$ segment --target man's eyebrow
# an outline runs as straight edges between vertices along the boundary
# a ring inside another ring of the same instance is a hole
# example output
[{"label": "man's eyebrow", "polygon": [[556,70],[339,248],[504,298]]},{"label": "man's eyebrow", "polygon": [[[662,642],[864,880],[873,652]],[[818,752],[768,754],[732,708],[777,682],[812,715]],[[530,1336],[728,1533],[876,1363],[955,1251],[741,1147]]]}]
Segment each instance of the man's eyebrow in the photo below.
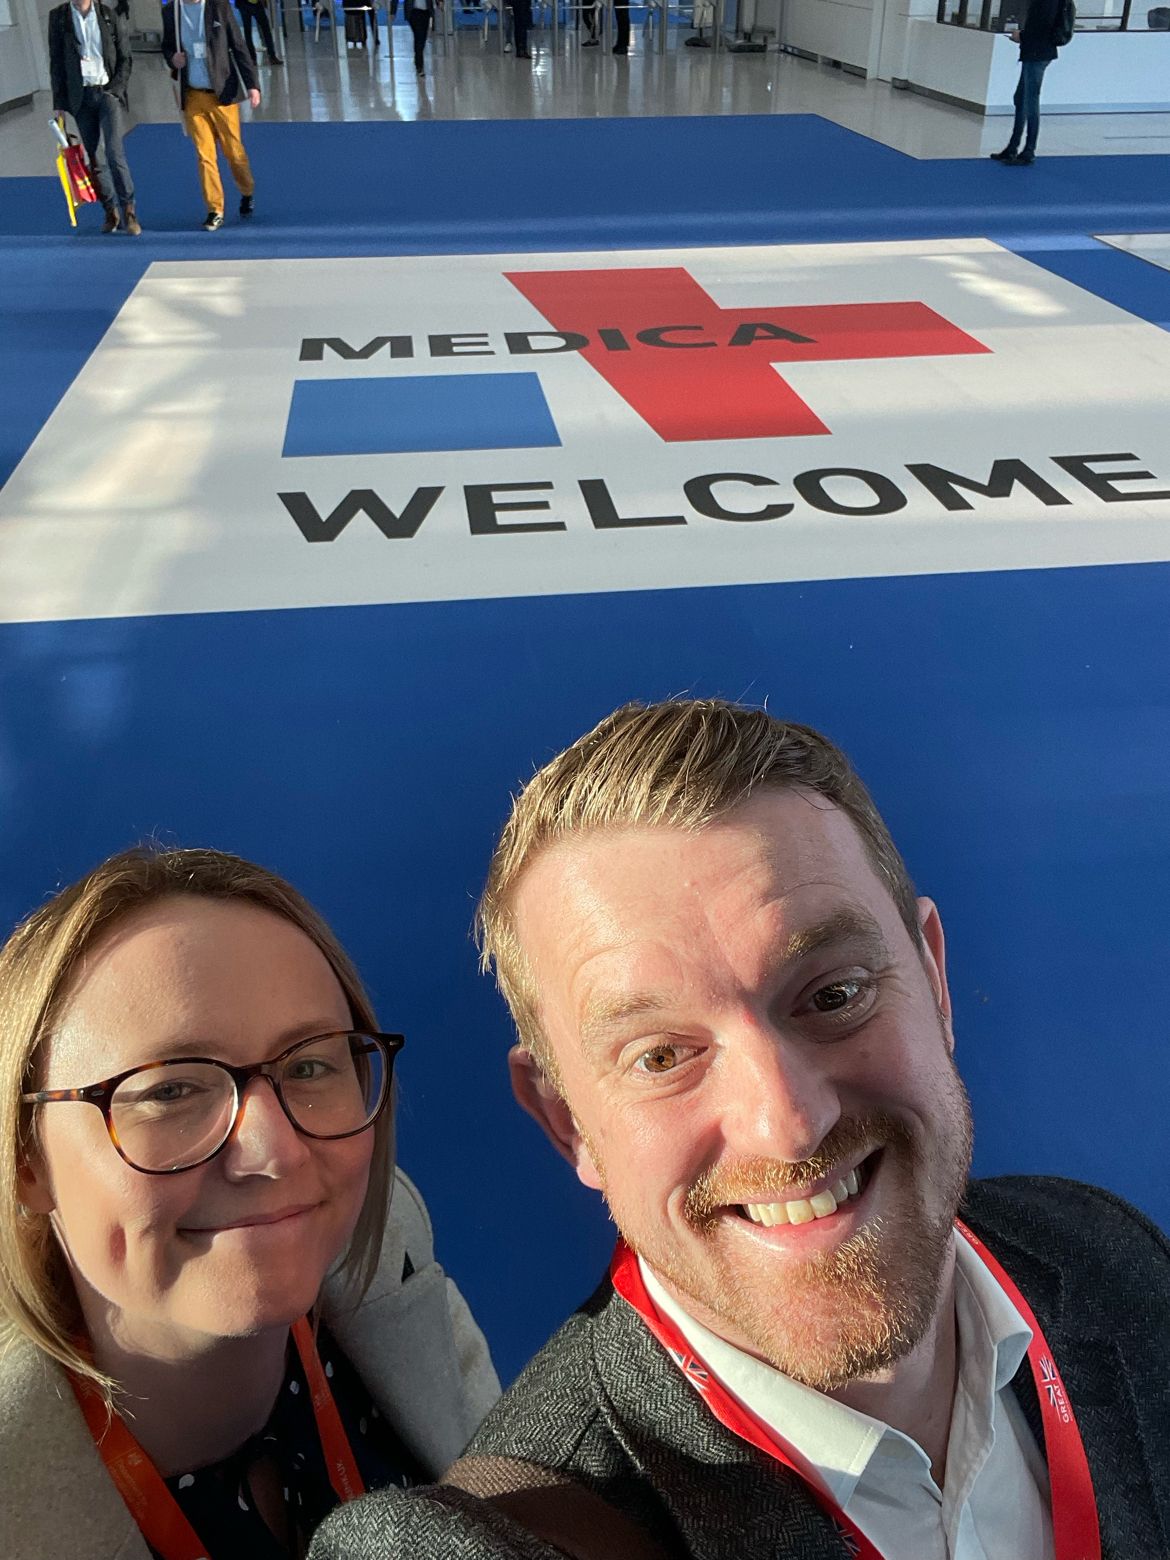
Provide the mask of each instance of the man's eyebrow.
[{"label": "man's eyebrow", "polygon": [[878,965],[886,965],[893,961],[880,925],[867,911],[845,906],[818,921],[790,933],[780,956],[781,964],[795,964],[831,947],[848,944],[863,952]]},{"label": "man's eyebrow", "polygon": [[[846,947],[879,967],[885,967],[893,961],[879,923],[868,913],[858,908],[846,907],[791,933],[783,945],[778,961],[778,968],[796,965],[830,948]],[[613,1032],[629,1020],[669,1009],[677,1003],[669,994],[647,990],[612,996],[597,992],[587,1000],[579,1024],[580,1042],[585,1050],[601,1050],[610,1040]]]},{"label": "man's eyebrow", "polygon": [[580,1040],[585,1050],[598,1050],[604,1046],[612,1031],[628,1020],[665,1009],[671,1003],[668,995],[645,991],[610,997],[600,994],[593,995],[587,1001],[579,1023]]}]

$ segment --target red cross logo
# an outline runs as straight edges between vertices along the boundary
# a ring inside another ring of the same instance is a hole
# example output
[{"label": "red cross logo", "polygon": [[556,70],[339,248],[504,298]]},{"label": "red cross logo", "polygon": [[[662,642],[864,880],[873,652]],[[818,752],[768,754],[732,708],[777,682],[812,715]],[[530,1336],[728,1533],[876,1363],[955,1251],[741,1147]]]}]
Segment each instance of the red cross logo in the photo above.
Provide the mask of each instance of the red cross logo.
[{"label": "red cross logo", "polygon": [[781,437],[829,433],[827,428],[772,364],[975,354],[990,350],[920,302],[722,309],[682,267],[508,273],[507,279],[561,332],[574,332],[589,338],[580,353],[665,442]]}]

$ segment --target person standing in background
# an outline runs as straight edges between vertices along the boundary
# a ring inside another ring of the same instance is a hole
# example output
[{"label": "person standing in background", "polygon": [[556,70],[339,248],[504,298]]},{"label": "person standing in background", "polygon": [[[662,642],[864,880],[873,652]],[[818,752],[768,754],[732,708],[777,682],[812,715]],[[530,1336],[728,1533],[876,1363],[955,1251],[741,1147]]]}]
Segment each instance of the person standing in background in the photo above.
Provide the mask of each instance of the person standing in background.
[{"label": "person standing in background", "polygon": [[613,0],[613,5],[615,28],[615,41],[612,51],[613,55],[624,56],[629,54],[630,32],[630,11],[629,0]]},{"label": "person standing in background", "polygon": [[[367,0],[343,0],[343,8],[346,14],[347,44],[351,41],[358,41],[364,45],[367,21],[375,49],[380,47],[380,42],[376,7]],[[349,31],[351,20],[355,15],[358,19],[357,25],[361,29],[356,39]],[[392,22],[392,17],[387,20]]]},{"label": "person standing in background", "polygon": [[528,31],[532,23],[531,0],[512,0],[512,5],[515,47],[515,58],[529,60],[533,57],[528,47]]},{"label": "person standing in background", "polygon": [[136,237],[141,231],[136,212],[134,183],[124,154],[122,114],[127,107],[127,85],[133,62],[124,17],[95,0],[70,0],[50,11],[48,29],[51,85],[54,111],[72,115],[93,173],[105,215],[104,234],[123,230]]},{"label": "person standing in background", "polygon": [[268,12],[266,0],[236,0],[243,38],[253,64],[257,63],[257,55],[253,37],[253,23],[258,24],[269,64],[275,66],[283,65],[283,60],[278,54]]},{"label": "person standing in background", "polygon": [[202,226],[208,232],[220,228],[224,219],[224,194],[217,161],[218,148],[224,151],[241,196],[239,215],[246,218],[253,215],[255,182],[241,136],[238,104],[246,95],[253,109],[260,107],[261,95],[255,69],[244,43],[229,0],[167,0],[162,9],[163,53],[180,85],[180,98],[186,129],[195,147],[207,213]]},{"label": "person standing in background", "polygon": [[1009,142],[1000,152],[990,154],[993,159],[1007,166],[1030,166],[1034,161],[1039,128],[1041,86],[1047,66],[1057,58],[1057,35],[1065,0],[1029,0],[1023,25],[1012,29],[1009,35],[1020,47],[1020,74],[1014,96],[1015,118]]}]

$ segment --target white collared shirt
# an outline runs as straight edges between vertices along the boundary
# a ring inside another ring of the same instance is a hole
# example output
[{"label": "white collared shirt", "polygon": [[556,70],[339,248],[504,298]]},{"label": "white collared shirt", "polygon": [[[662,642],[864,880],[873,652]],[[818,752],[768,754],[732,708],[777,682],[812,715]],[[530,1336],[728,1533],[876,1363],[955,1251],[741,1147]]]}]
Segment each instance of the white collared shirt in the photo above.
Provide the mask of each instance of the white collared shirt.
[{"label": "white collared shirt", "polygon": [[693,1351],[734,1397],[813,1465],[841,1509],[889,1560],[1054,1560],[1047,1466],[1009,1385],[1026,1354],[1032,1331],[967,1241],[956,1238],[955,1293],[958,1328],[958,1378],[947,1451],[945,1485],[940,1491],[932,1476],[929,1458],[910,1436],[787,1377],[721,1339],[690,1317],[640,1259],[640,1269],[654,1306],[678,1327]]},{"label": "white collared shirt", "polygon": [[105,67],[103,47],[97,9],[98,0],[93,0],[87,13],[83,15],[75,3],[71,3],[72,21],[79,49],[83,86],[105,86],[109,81],[109,75]]}]

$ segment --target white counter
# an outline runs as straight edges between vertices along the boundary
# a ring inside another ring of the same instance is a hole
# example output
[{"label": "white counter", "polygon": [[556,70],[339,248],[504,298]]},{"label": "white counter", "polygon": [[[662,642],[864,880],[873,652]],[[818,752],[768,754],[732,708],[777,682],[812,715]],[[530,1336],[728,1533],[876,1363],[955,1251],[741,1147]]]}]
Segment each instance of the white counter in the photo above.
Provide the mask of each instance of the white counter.
[{"label": "white counter", "polygon": [[[1072,113],[1170,111],[1170,32],[1079,32],[1045,74],[1042,103],[1043,113]],[[1019,47],[1003,34],[989,34],[912,17],[908,24],[905,76],[912,87],[970,106],[988,115],[1010,114],[1018,72]]]}]

